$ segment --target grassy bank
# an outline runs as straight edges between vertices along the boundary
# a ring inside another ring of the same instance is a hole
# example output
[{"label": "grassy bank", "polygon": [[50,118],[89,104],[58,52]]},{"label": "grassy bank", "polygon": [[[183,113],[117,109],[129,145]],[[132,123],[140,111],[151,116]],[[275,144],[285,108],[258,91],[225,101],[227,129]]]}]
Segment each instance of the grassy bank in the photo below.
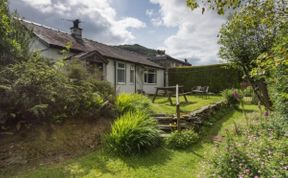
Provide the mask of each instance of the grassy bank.
[{"label": "grassy bank", "polygon": [[[225,139],[224,137],[226,130],[233,129],[235,122],[240,124],[246,122],[241,111],[229,109],[218,113],[209,121],[215,121],[213,125],[209,124],[203,128],[201,140],[190,148],[186,150],[178,151],[172,150],[165,148],[159,148],[151,153],[145,155],[128,157],[124,158],[114,157],[106,153],[102,150],[97,151],[70,161],[64,163],[48,166],[44,165],[34,170],[30,170],[18,174],[18,177],[74,177],[144,177],[162,177],[184,177],[197,177],[203,168],[203,162],[210,157],[213,152],[217,151],[218,145],[213,138],[219,137]],[[246,105],[245,109],[250,112],[256,111],[257,107],[253,105]]]},{"label": "grassy bank", "polygon": [[[222,98],[219,94],[219,96],[208,96],[210,97],[195,95],[188,95],[187,98],[189,102],[187,104],[185,101],[183,97],[184,96],[180,96],[180,109],[182,113],[189,113],[192,111],[199,109],[204,106],[215,103],[221,100],[222,100]],[[169,102],[167,97],[157,97],[155,101],[152,105],[152,109],[155,113],[174,114],[175,114],[176,110],[175,106],[176,100],[175,96],[174,98],[173,96],[172,99],[174,105],[170,105],[170,102]]]}]

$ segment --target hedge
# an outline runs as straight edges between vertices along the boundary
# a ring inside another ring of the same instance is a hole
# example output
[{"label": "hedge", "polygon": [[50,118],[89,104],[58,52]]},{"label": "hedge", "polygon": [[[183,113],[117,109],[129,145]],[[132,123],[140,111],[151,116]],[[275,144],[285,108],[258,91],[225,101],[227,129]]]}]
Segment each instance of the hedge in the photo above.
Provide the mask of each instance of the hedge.
[{"label": "hedge", "polygon": [[184,86],[184,90],[187,91],[191,91],[191,87],[192,88],[196,86],[209,86],[209,91],[213,92],[217,92],[216,93],[228,88],[238,88],[240,87],[241,77],[241,73],[235,69],[230,68],[225,64],[214,64],[216,65],[199,66],[185,67],[173,68],[169,69],[168,73],[169,83],[170,86],[178,84]]}]

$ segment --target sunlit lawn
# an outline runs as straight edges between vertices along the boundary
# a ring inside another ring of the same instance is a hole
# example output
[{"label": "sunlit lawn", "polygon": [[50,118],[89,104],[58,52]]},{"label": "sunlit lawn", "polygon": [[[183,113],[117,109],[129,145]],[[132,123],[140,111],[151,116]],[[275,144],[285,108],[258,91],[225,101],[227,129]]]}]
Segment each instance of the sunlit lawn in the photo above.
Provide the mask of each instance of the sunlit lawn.
[{"label": "sunlit lawn", "polygon": [[[83,177],[126,178],[130,177],[141,178],[167,178],[171,177],[184,178],[202,177],[201,173],[203,173],[203,168],[205,160],[209,159],[213,153],[217,152],[218,146],[213,142],[211,138],[218,135],[225,135],[227,130],[233,130],[234,126],[234,122],[237,123],[243,124],[245,120],[241,112],[230,109],[216,114],[214,117],[209,119],[215,121],[213,125],[205,127],[202,135],[201,141],[194,145],[189,150],[176,151],[162,147],[155,150],[148,154],[140,156],[132,156],[123,158],[111,156],[102,150],[94,152],[79,158],[63,163],[50,166],[44,166],[32,171],[27,171],[19,175],[19,177],[27,177],[31,178],[46,177],[56,178],[71,177]],[[244,108],[250,111],[256,110],[257,107],[253,105],[249,105]]]},{"label": "sunlit lawn", "polygon": [[[212,103],[215,103],[223,99],[222,98],[220,95],[214,96],[208,96],[210,97],[195,95],[188,95],[187,98],[189,102],[185,104],[185,100],[183,96],[180,96],[180,109],[182,113],[188,113],[195,110],[202,108],[200,107],[206,106]],[[176,110],[175,104],[176,102],[176,98],[174,97],[172,98],[173,104],[171,107],[170,103],[167,97],[164,97],[160,96],[162,97],[157,97],[155,101],[152,105],[152,108],[155,113],[175,114]]]}]

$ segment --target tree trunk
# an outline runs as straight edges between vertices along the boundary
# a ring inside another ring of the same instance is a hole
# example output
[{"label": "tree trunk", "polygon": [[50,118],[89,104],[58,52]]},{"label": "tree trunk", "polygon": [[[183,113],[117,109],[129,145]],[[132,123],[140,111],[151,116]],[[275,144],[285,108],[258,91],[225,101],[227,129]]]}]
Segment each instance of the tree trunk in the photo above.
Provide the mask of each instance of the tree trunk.
[{"label": "tree trunk", "polygon": [[267,85],[264,79],[260,79],[262,80],[257,81],[257,84],[259,88],[260,94],[261,92],[261,97],[263,98],[263,102],[265,102],[264,106],[266,106],[266,109],[271,110],[272,108],[272,103],[269,96]]},{"label": "tree trunk", "polygon": [[270,99],[268,91],[267,86],[264,80],[260,80],[256,81],[250,76],[249,71],[244,64],[243,66],[242,64],[242,68],[244,72],[244,73],[247,77],[247,79],[250,83],[254,92],[261,104],[265,106],[265,108],[267,111],[271,111],[272,107],[272,103]]}]

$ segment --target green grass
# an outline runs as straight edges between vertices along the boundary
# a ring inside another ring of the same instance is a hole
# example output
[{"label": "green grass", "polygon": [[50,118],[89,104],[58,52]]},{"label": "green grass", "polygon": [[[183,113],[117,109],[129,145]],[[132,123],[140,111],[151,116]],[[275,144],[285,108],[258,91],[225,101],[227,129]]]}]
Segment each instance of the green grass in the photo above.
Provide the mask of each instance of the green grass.
[{"label": "green grass", "polygon": [[[203,171],[204,162],[215,152],[217,151],[218,147],[211,139],[215,136],[220,135],[224,136],[226,131],[234,129],[234,122],[239,123],[246,123],[242,113],[236,110],[226,110],[216,114],[210,121],[214,121],[214,125],[204,127],[202,131],[201,140],[190,148],[183,151],[177,151],[165,148],[159,148],[148,154],[140,156],[120,157],[114,157],[106,153],[102,150],[97,151],[73,160],[63,163],[50,166],[43,166],[35,170],[26,171],[21,173],[18,177],[30,177],[28,178],[49,177],[53,178],[62,177],[101,177],[108,178],[112,177],[123,178],[131,177],[144,178],[167,178],[172,177],[183,178],[198,177]],[[245,108],[248,112],[256,111],[257,107],[253,105],[246,105]]]},{"label": "green grass", "polygon": [[[214,96],[204,97],[197,95],[188,95],[187,98],[189,102],[187,103],[185,103],[183,96],[180,96],[180,109],[182,113],[189,113],[192,111],[199,109],[204,106],[206,106],[210,104],[215,103],[218,101],[222,100],[222,97],[220,96]],[[174,105],[170,105],[170,102],[169,102],[167,97],[157,97],[155,101],[152,105],[152,110],[156,113],[171,114],[175,114],[176,110],[175,104],[176,102],[176,100],[174,96],[172,99]]]}]

